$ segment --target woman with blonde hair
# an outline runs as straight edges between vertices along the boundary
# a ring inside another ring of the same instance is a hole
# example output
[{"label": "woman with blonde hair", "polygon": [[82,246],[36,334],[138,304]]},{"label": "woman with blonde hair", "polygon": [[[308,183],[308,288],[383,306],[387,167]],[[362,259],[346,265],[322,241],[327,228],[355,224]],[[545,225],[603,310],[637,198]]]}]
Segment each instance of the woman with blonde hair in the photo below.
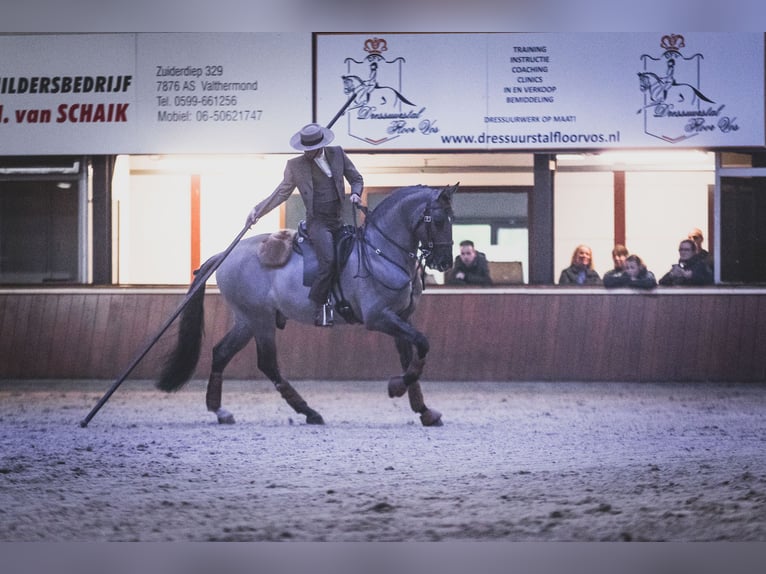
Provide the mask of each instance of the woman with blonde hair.
[{"label": "woman with blonde hair", "polygon": [[594,268],[591,248],[587,245],[581,244],[576,247],[573,253],[570,266],[562,270],[559,279],[559,285],[601,285],[602,281],[600,276]]}]

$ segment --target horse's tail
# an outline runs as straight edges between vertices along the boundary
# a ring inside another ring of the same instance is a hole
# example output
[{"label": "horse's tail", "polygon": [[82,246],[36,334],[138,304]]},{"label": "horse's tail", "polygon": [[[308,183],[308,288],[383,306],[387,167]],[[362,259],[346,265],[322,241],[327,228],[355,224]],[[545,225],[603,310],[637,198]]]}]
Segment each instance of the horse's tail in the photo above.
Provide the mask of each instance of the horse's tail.
[{"label": "horse's tail", "polygon": [[182,310],[176,346],[166,359],[159,379],[156,384],[159,389],[168,392],[178,391],[190,379],[193,374],[199,359],[202,339],[204,332],[204,303],[205,285],[210,267],[216,263],[220,255],[213,257],[207,261],[195,272],[196,276],[189,289],[188,293],[195,291]]}]

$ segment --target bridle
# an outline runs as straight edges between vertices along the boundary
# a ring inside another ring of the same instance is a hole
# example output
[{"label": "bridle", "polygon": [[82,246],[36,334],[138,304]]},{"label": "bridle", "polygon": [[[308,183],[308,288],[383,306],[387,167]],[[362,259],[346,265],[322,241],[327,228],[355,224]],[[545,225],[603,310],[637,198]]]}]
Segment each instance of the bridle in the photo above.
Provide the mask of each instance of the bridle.
[{"label": "bridle", "polygon": [[[425,225],[426,232],[425,239],[420,241],[419,247],[421,251],[420,262],[430,266],[433,263],[432,258],[434,248],[439,247],[452,247],[454,241],[434,241],[435,233],[433,227],[433,219],[431,212],[433,201],[432,199],[425,209],[422,217],[416,226],[416,230],[421,225]],[[444,271],[445,269],[438,268],[437,271]]]},{"label": "bridle", "polygon": [[[360,234],[357,238],[357,244],[359,248],[359,263],[364,262],[364,266],[371,275],[369,260],[370,254],[365,250],[361,249],[362,242],[370,247],[373,252],[401,270],[409,277],[410,271],[389,255],[382,249],[372,244],[367,237],[367,227],[369,226],[375,229],[387,242],[406,255],[408,260],[416,261],[424,274],[425,268],[433,263],[434,249],[438,247],[451,247],[454,241],[440,241],[434,240],[437,234],[434,228],[433,214],[435,201],[432,197],[415,226],[415,231],[418,236],[418,244],[417,251],[413,252],[399,244],[384,231],[373,218],[368,217],[370,212],[366,206],[355,204],[355,207],[365,214],[365,222]],[[378,282],[390,289],[397,290],[403,286],[392,287],[377,278]],[[422,227],[426,228],[424,237],[417,232]],[[356,213],[354,210],[354,227],[358,229],[356,223]],[[445,269],[437,269],[441,272]]]}]

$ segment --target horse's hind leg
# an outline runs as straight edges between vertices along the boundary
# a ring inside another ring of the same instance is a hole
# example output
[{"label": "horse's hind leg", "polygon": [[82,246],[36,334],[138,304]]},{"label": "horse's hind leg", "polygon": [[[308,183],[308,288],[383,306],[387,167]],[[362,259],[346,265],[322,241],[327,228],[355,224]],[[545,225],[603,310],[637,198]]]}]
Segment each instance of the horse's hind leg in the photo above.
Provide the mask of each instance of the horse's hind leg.
[{"label": "horse's hind leg", "polygon": [[245,324],[237,322],[234,326],[214,348],[211,371],[206,392],[206,405],[208,410],[215,413],[220,424],[233,424],[235,420],[233,414],[221,406],[222,396],[223,371],[234,356],[245,347],[252,337],[252,332]]},{"label": "horse's hind leg", "polygon": [[278,367],[275,340],[273,334],[269,336],[257,336],[256,339],[259,369],[272,381],[275,387],[282,397],[295,412],[305,415],[307,424],[324,424],[324,420],[320,414],[308,406],[306,402],[287,380],[282,377]]}]

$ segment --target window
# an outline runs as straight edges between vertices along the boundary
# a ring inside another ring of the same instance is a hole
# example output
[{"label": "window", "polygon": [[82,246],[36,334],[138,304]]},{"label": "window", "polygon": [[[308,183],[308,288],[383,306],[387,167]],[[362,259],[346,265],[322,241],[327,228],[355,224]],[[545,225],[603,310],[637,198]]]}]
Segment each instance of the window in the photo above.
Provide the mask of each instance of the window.
[{"label": "window", "polygon": [[[453,256],[459,255],[459,243],[466,239],[472,240],[477,250],[484,253],[490,262],[505,262],[516,261],[521,262],[523,273],[527,274],[529,249],[528,240],[528,194],[532,189],[524,186],[504,187],[473,187],[460,185],[459,192],[453,196],[453,205],[455,216],[453,227]],[[392,190],[387,188],[367,188],[367,201],[370,209],[374,209]],[[292,202],[288,204],[288,225],[304,213],[300,198],[291,197]],[[350,216],[346,216],[345,221],[351,221]]]},{"label": "window", "polygon": [[81,162],[46,158],[41,163],[39,158],[6,158],[0,166],[0,284],[35,284],[53,282],[69,283],[82,281],[81,260],[83,251],[81,238],[82,230],[82,213],[80,197],[80,176]]}]

